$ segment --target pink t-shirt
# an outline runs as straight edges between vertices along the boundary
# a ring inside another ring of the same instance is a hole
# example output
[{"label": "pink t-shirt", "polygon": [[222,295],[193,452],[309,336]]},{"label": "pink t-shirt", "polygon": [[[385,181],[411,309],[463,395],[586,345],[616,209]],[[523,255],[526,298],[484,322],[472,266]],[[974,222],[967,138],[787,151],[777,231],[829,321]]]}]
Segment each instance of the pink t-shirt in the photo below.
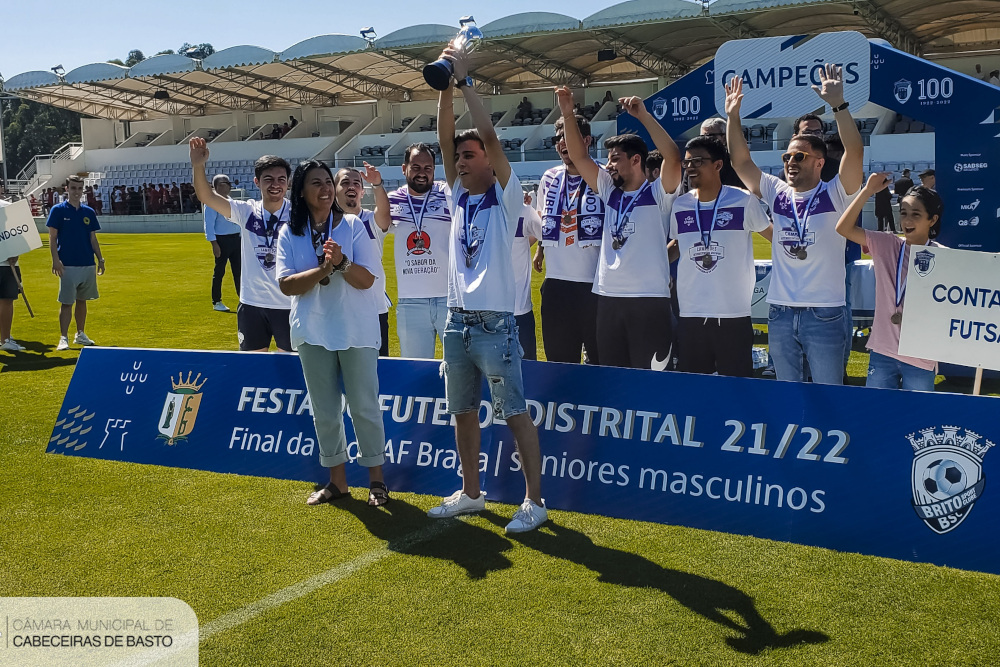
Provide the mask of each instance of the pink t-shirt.
[{"label": "pink t-shirt", "polygon": [[[873,259],[875,275],[875,312],[871,335],[867,345],[869,350],[926,370],[935,370],[936,361],[898,355],[898,350],[901,325],[892,323],[890,318],[897,310],[901,311],[905,298],[897,308],[895,301],[896,274],[900,248],[905,245],[905,239],[890,233],[865,230],[866,244]],[[904,286],[909,262],[910,248],[908,245],[904,251],[902,274]],[[937,242],[929,241],[928,246],[942,247]]]}]

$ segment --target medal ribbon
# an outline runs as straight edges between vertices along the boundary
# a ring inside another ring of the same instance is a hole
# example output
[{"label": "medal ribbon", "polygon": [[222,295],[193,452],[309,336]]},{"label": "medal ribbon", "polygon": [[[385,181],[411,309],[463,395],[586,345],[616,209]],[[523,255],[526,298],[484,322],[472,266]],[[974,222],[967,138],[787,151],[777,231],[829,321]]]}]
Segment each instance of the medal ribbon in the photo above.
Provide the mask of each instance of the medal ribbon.
[{"label": "medal ribbon", "polygon": [[418,216],[408,189],[406,193],[407,202],[411,213],[412,220],[417,232],[418,236],[422,233],[422,221],[427,207],[428,201],[433,191],[433,187],[423,197],[419,215]]},{"label": "medal ribbon", "polygon": [[[460,202],[464,214],[463,224],[465,236],[463,247],[467,260],[471,260],[479,250],[482,242],[478,240],[474,241],[471,237],[471,224],[482,209],[484,204],[490,200],[495,201],[496,197],[492,188],[482,195],[482,197],[470,215],[470,195],[467,190],[463,195]],[[487,218],[487,225],[483,228],[485,233],[489,220]]]},{"label": "medal ribbon", "polygon": [[721,189],[717,196],[715,202],[712,212],[712,217],[707,233],[702,223],[700,199],[696,199],[698,226],[701,236],[702,242],[707,251],[710,246],[711,240],[711,236],[714,231],[717,221],[717,215],[723,192]]},{"label": "medal ribbon", "polygon": [[[268,250],[272,249],[276,240],[276,227],[280,224],[280,220],[284,213],[287,201],[282,204],[282,207],[277,214],[269,213],[270,217],[264,223],[265,228],[264,231],[265,246]],[[267,212],[261,203],[261,218]]]},{"label": "medal ribbon", "polygon": [[906,286],[906,282],[902,277],[904,262],[904,257],[907,246],[905,242],[901,245],[898,256],[895,285],[895,304],[898,309],[904,297]]},{"label": "medal ribbon", "polygon": [[615,229],[613,234],[614,238],[620,242],[624,241],[622,233],[628,221],[632,210],[641,196],[650,186],[650,182],[646,181],[628,203],[625,207],[622,207],[622,201],[624,198],[624,190],[616,208],[617,217]]},{"label": "medal ribbon", "polygon": [[789,196],[791,205],[793,228],[799,238],[800,246],[804,246],[807,229],[808,219],[811,212],[813,202],[816,198],[826,187],[821,183],[810,198],[807,204],[805,213],[800,221],[797,211],[797,208],[793,193]]}]

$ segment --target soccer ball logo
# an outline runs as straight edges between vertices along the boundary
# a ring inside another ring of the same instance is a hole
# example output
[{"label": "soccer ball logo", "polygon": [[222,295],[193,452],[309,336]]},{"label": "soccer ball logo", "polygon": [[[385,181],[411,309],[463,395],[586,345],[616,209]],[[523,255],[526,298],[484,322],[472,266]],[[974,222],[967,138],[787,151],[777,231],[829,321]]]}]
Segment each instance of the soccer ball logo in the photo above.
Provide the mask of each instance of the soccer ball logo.
[{"label": "soccer ball logo", "polygon": [[925,490],[936,499],[945,500],[967,489],[967,479],[965,471],[960,464],[950,459],[939,459],[930,463],[923,473],[923,485]]}]

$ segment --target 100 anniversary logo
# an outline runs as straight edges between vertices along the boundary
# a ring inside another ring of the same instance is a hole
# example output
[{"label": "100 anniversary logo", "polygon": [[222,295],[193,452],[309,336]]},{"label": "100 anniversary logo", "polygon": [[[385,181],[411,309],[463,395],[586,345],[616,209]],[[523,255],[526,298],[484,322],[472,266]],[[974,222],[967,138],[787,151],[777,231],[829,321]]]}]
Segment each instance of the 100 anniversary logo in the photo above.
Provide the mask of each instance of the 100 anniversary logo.
[{"label": "100 anniversary logo", "polygon": [[944,534],[953,530],[967,518],[976,501],[982,496],[985,486],[985,479],[982,468],[983,457],[995,444],[972,431],[955,426],[928,427],[907,436],[914,450],[912,473],[913,507],[918,516],[930,529],[939,534]]},{"label": "100 anniversary logo", "polygon": [[183,372],[179,374],[176,382],[170,378],[173,391],[168,392],[158,423],[159,439],[165,439],[167,445],[173,445],[179,441],[187,439],[187,435],[191,433],[193,429],[202,397],[200,390],[207,381],[207,377],[198,384],[202,377],[200,373],[192,380],[193,371],[189,371],[187,378],[183,378]]}]

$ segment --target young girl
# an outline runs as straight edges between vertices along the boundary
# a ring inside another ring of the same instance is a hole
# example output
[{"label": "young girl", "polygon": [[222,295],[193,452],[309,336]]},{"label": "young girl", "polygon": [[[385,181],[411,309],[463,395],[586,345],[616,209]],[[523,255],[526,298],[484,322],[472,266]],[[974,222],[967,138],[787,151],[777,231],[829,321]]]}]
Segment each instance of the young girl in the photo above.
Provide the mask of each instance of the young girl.
[{"label": "young girl", "polygon": [[854,225],[868,199],[889,185],[889,176],[884,173],[872,173],[862,190],[841,217],[836,226],[836,231],[851,241],[867,246],[873,259],[876,283],[876,305],[872,333],[867,346],[870,352],[870,359],[866,386],[870,387],[930,391],[934,390],[936,361],[898,355],[898,349],[904,297],[911,246],[940,245],[933,241],[940,229],[943,203],[935,190],[921,186],[911,188],[900,200],[900,224],[904,234],[903,239],[889,232],[866,230]]}]

